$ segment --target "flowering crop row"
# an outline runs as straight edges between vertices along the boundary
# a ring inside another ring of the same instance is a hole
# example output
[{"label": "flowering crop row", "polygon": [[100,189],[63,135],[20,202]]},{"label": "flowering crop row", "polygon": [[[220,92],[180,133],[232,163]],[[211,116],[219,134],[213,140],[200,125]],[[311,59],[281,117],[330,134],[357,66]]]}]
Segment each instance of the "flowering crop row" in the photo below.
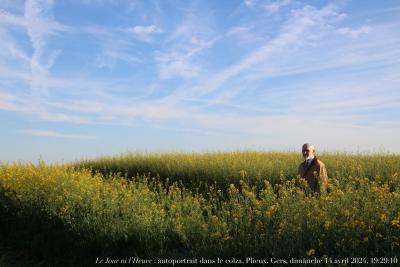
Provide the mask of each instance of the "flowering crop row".
[{"label": "flowering crop row", "polygon": [[[170,180],[182,182],[187,188],[194,189],[201,185],[216,183],[221,187],[226,188],[232,183],[239,185],[239,180],[245,180],[248,184],[262,185],[265,178],[273,184],[283,179],[291,179],[296,177],[298,164],[302,161],[301,153],[285,152],[232,151],[234,152],[186,153],[130,153],[112,157],[104,157],[92,160],[81,160],[72,165],[77,168],[90,168],[95,172],[100,172],[104,175],[111,173],[120,173],[132,178],[138,174],[143,175],[159,176],[163,180],[169,178]],[[360,154],[338,153],[322,153],[321,158],[326,165],[330,176],[335,177],[365,177],[376,180],[386,180],[394,174],[400,174],[400,156],[392,154]]]}]

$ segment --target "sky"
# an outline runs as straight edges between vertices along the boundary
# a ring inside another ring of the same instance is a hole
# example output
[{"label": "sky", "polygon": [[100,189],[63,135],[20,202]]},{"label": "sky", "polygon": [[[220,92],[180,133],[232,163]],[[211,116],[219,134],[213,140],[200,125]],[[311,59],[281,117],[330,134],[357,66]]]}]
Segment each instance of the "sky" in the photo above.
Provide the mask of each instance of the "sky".
[{"label": "sky", "polygon": [[68,162],[81,159],[130,152],[193,152],[247,150],[270,150],[299,151],[304,142],[313,142],[317,151],[382,152],[400,153],[400,2],[396,0],[374,1],[217,0],[158,0],[0,0],[0,162],[23,161]]}]

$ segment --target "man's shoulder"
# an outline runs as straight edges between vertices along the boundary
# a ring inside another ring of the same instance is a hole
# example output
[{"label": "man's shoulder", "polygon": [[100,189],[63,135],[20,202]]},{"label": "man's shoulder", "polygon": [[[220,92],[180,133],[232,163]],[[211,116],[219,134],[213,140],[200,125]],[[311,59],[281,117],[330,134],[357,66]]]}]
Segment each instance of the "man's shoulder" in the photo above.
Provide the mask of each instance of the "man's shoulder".
[{"label": "man's shoulder", "polygon": [[319,158],[315,158],[315,164],[322,167],[325,167],[325,165]]}]

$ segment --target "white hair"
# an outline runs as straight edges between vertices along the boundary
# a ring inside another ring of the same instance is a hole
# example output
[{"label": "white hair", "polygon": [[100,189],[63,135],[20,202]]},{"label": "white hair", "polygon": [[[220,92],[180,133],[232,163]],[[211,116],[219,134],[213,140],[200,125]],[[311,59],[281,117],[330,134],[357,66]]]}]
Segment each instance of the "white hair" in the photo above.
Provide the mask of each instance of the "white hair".
[{"label": "white hair", "polygon": [[302,148],[305,147],[312,147],[312,148],[315,153],[315,146],[311,143],[304,143],[302,147]]}]

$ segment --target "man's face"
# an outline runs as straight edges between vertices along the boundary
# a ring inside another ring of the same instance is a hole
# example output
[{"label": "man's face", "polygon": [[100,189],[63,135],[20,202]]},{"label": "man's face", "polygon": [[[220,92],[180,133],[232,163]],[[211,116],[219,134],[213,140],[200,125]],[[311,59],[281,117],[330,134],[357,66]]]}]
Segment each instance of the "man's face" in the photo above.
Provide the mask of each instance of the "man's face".
[{"label": "man's face", "polygon": [[312,146],[303,146],[302,149],[302,153],[304,158],[307,159],[313,156],[314,154],[314,147]]}]

